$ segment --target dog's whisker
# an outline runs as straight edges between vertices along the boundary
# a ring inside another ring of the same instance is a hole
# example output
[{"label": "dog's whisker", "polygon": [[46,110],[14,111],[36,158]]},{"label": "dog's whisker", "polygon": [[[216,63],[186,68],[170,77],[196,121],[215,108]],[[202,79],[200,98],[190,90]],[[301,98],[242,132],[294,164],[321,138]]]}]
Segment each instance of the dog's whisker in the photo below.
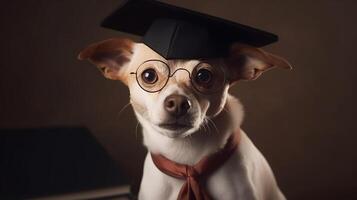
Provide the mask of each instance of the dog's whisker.
[{"label": "dog's whisker", "polygon": [[215,129],[217,134],[219,134],[219,131],[216,125],[212,119],[208,118],[207,118],[210,123],[212,124]]},{"label": "dog's whisker", "polygon": [[199,126],[199,131],[200,133],[205,132],[204,127],[204,123],[203,121],[202,125]]},{"label": "dog's whisker", "polygon": [[209,126],[207,126],[207,120],[205,119],[203,124],[203,128],[204,128],[206,133],[209,134]]},{"label": "dog's whisker", "polygon": [[130,102],[128,103],[122,107],[120,111],[118,113],[117,117],[121,117],[120,116],[125,109],[128,108],[131,103]]},{"label": "dog's whisker", "polygon": [[139,120],[136,125],[135,134],[135,138],[138,139],[138,132]]},{"label": "dog's whisker", "polygon": [[205,128],[205,132],[207,132],[207,134],[210,134],[211,130],[211,128],[210,128],[208,123],[207,118],[204,118],[204,124],[203,124]]},{"label": "dog's whisker", "polygon": [[203,128],[204,124],[204,120],[199,127],[200,132],[201,131],[204,131],[204,126]]},{"label": "dog's whisker", "polygon": [[209,135],[211,132],[211,127],[209,125],[209,120],[208,122],[207,118],[205,118],[205,124],[207,128],[208,131],[207,131]]}]

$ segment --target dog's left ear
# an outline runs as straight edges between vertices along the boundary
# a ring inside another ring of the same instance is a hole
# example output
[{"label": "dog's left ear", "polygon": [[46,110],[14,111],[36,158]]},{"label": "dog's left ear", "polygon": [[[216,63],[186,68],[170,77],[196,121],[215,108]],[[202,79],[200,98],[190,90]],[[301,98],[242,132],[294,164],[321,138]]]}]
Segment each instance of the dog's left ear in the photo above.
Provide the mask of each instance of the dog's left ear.
[{"label": "dog's left ear", "polygon": [[261,49],[246,45],[235,43],[231,48],[228,57],[224,60],[228,68],[229,74],[228,78],[231,84],[239,80],[255,80],[264,72],[275,67],[287,69],[292,69],[292,66],[284,59],[280,57],[267,52]]}]

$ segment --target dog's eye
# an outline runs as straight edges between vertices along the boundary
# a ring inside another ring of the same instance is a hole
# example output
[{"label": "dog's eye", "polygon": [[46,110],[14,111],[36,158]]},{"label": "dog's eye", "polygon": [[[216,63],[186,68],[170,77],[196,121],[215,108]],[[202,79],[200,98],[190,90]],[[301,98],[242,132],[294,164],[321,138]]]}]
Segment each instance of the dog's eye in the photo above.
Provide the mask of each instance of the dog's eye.
[{"label": "dog's eye", "polygon": [[197,83],[202,85],[206,85],[210,84],[210,83],[213,79],[213,75],[211,71],[207,69],[203,68],[204,69],[199,69],[196,74],[195,79],[195,80]]},{"label": "dog's eye", "polygon": [[153,84],[157,82],[158,78],[157,74],[155,70],[151,68],[144,70],[141,76],[145,83],[149,84]]}]

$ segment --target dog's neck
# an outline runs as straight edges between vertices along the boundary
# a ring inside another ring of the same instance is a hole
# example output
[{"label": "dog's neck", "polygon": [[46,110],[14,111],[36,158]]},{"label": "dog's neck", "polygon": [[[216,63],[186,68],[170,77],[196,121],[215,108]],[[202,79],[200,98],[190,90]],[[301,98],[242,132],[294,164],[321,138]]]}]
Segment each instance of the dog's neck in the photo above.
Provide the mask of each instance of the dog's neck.
[{"label": "dog's neck", "polygon": [[232,96],[229,95],[226,102],[224,109],[217,115],[215,117],[208,120],[206,125],[202,127],[196,132],[183,138],[170,138],[157,132],[148,124],[144,121],[140,120],[140,116],[137,116],[141,122],[143,128],[144,144],[151,153],[160,154],[173,161],[182,164],[193,165],[206,156],[218,150],[224,146],[229,136],[240,127],[243,117],[243,111],[242,106],[239,101]]}]

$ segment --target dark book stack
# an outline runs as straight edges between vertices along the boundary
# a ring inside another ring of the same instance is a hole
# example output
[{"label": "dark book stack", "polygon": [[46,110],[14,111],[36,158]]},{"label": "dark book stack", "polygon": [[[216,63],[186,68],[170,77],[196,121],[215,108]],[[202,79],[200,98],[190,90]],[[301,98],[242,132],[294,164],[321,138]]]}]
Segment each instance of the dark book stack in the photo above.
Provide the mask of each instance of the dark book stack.
[{"label": "dark book stack", "polygon": [[86,128],[52,128],[30,129],[6,129],[0,130],[0,199],[131,199],[129,186],[126,178],[114,161],[110,158],[104,149]]}]

